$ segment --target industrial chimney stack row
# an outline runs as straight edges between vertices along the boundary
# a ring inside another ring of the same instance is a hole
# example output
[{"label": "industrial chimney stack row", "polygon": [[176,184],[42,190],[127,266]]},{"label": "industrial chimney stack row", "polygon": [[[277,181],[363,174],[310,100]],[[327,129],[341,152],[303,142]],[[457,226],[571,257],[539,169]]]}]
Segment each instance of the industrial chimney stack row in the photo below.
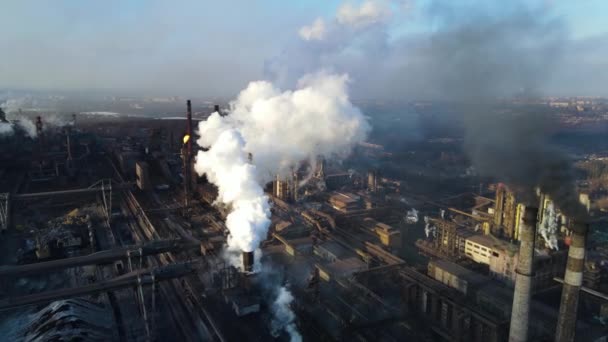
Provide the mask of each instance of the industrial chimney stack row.
[{"label": "industrial chimney stack row", "polygon": [[[528,341],[528,329],[530,317],[531,297],[534,274],[534,253],[536,230],[538,219],[538,208],[526,207],[520,228],[520,244],[511,317],[509,337],[509,342],[523,342]],[[572,240],[569,248],[568,257],[555,337],[555,342],[571,342],[575,341],[575,335],[579,295],[583,280],[583,275],[585,252],[585,243],[588,226],[580,222],[574,222]]]}]

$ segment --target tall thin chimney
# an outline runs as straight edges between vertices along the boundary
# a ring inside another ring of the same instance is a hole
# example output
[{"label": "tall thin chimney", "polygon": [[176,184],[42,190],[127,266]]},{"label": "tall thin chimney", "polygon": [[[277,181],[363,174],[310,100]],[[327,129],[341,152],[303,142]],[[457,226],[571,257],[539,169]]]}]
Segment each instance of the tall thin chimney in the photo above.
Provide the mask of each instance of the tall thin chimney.
[{"label": "tall thin chimney", "polygon": [[513,301],[510,326],[509,339],[510,342],[526,342],[528,338],[528,330],[532,284],[533,274],[534,250],[537,220],[538,212],[538,208],[530,207],[526,207],[523,219],[519,229],[520,243],[516,273],[515,287]]},{"label": "tall thin chimney", "polygon": [[298,201],[298,175],[297,171],[293,170],[292,173],[292,193],[293,201],[296,202]]},{"label": "tall thin chimney", "polygon": [[35,123],[37,135],[39,137],[41,137],[43,128],[43,124],[41,118],[41,116],[37,116],[36,119],[36,123]]},{"label": "tall thin chimney", "polygon": [[579,296],[580,290],[582,285],[584,264],[587,226],[581,222],[574,222],[574,227],[571,242],[569,249],[565,275],[562,290],[560,307],[555,337],[555,342],[567,342],[574,341],[575,335]]},{"label": "tall thin chimney", "polygon": [[376,169],[372,169],[368,171],[368,190],[371,192],[377,192],[378,188],[378,182],[377,178],[378,176],[378,172]]},{"label": "tall thin chimney", "polygon": [[71,129],[68,127],[67,131],[66,129],[67,147],[67,159],[68,161],[72,161],[73,157],[72,158],[72,153],[70,137]]},{"label": "tall thin chimney", "polygon": [[187,99],[187,135],[190,137],[187,143],[188,157],[191,158],[192,154],[192,114],[191,101]]},{"label": "tall thin chimney", "polygon": [[191,163],[192,149],[192,116],[191,101],[187,99],[187,121],[186,134],[187,140],[183,141],[187,145],[183,147],[183,159],[184,190],[184,197],[185,207],[189,206],[189,202],[191,190],[192,180],[192,167]]}]

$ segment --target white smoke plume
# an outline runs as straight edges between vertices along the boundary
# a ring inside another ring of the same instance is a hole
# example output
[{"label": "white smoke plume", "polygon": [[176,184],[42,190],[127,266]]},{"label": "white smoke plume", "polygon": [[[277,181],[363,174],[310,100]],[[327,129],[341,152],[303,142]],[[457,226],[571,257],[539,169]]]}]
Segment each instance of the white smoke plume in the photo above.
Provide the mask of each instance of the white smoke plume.
[{"label": "white smoke plume", "polygon": [[405,218],[406,223],[410,224],[414,224],[418,222],[419,221],[418,212],[415,208],[411,208],[413,209],[408,210]]},{"label": "white smoke plume", "polygon": [[[257,168],[247,162],[247,154],[245,150],[245,142],[239,132],[234,129],[227,129],[220,132],[207,152],[199,151],[195,168],[199,175],[206,174],[210,182],[214,183],[219,189],[218,201],[231,206],[232,210],[226,219],[226,224],[230,231],[230,236],[228,242],[228,246],[247,252],[253,252],[266,236],[269,224],[270,206],[261,186],[256,179]],[[216,120],[211,120],[211,125]],[[200,131],[204,131],[203,126]]]},{"label": "white smoke plume", "polygon": [[30,119],[26,117],[19,117],[17,121],[16,120],[16,125],[18,126],[32,139],[37,137],[37,131],[35,123]]},{"label": "white smoke plume", "polygon": [[279,290],[278,295],[272,307],[274,317],[272,321],[272,334],[276,337],[279,335],[281,330],[283,330],[290,335],[290,342],[302,342],[302,337],[298,331],[294,322],[295,320],[295,315],[290,306],[290,304],[293,300],[293,296],[287,288],[283,286]]},{"label": "white smoke plume", "polygon": [[396,14],[393,0],[367,0],[363,1],[345,1],[332,16],[327,18],[317,17],[311,23],[300,28],[297,33],[300,39],[294,40],[284,48],[280,54],[265,61],[265,72],[268,78],[276,82],[281,86],[291,87],[301,75],[312,70],[326,69],[341,73],[347,73],[355,79],[354,89],[355,95],[367,98],[372,93],[380,93],[379,88],[385,89],[386,85],[380,86],[379,80],[391,79],[400,72],[395,66],[403,57],[402,53],[398,58],[390,53],[388,28]]},{"label": "white smoke plume", "polygon": [[538,231],[543,238],[545,242],[545,246],[551,249],[558,250],[559,248],[557,235],[559,227],[559,222],[558,218],[553,201],[550,201],[545,209],[543,214],[543,218],[539,226]]},{"label": "white smoke plume", "polygon": [[[270,83],[263,81],[252,82],[232,103],[229,115],[221,116],[214,112],[207,121],[200,122],[198,145],[211,148],[207,151],[199,151],[196,160],[195,170],[200,175],[206,174],[211,182],[218,186],[219,194],[217,201],[232,207],[226,223],[230,232],[229,247],[252,252],[266,236],[270,220],[268,199],[263,192],[263,185],[270,181],[278,174],[284,177],[303,160],[310,160],[319,155],[337,158],[345,157],[357,143],[365,140],[370,127],[360,110],[350,103],[347,92],[347,76],[320,72],[302,77],[296,90],[283,92]],[[247,155],[250,151],[253,155],[253,163],[248,163]]]},{"label": "white smoke plume", "polygon": [[0,103],[0,107],[4,110],[6,114],[13,114],[18,113],[20,109],[24,107],[26,104],[26,99],[22,98],[11,98],[13,99],[8,99],[1,104]]},{"label": "white smoke plume", "polygon": [[385,20],[391,16],[391,11],[386,2],[369,0],[364,2],[359,6],[354,6],[350,3],[342,4],[339,8],[336,15],[337,22],[343,25],[348,25],[354,27],[364,27]]},{"label": "white smoke plume", "polygon": [[[7,119],[15,121],[14,124],[4,124],[0,128],[0,135],[12,135],[14,132],[14,125],[20,127],[25,132],[27,136],[33,139],[37,137],[37,131],[36,126],[30,117],[21,114],[20,110],[23,108],[28,108],[37,103],[33,100],[28,98],[11,98],[3,102],[0,106],[7,115]],[[65,117],[63,117],[54,113],[46,113],[41,115],[43,123],[43,130],[48,130],[54,128],[58,128],[73,124],[73,122]]]},{"label": "white smoke plume", "polygon": [[12,135],[14,132],[12,124],[3,122],[0,122],[0,137],[3,136],[5,136]]},{"label": "white smoke plume", "polygon": [[425,226],[424,231],[427,238],[430,238],[431,236],[436,237],[436,227],[431,224],[430,219],[426,216],[424,216],[424,218]]},{"label": "white smoke plume", "polygon": [[67,126],[73,126],[74,124],[73,120],[71,117],[63,116],[56,114],[46,114],[42,116],[43,124],[43,130],[44,130],[52,128],[59,128]]},{"label": "white smoke plume", "polygon": [[323,40],[325,36],[326,32],[325,24],[322,18],[318,18],[309,26],[304,26],[299,30],[299,34],[302,39],[307,40]]}]

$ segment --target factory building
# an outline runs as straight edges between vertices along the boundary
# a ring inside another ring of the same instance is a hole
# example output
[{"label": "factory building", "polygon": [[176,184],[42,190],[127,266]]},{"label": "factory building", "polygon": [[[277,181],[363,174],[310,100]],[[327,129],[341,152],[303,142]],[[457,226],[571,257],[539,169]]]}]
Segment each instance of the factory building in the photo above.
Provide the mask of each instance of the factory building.
[{"label": "factory building", "polygon": [[[508,242],[500,240],[490,235],[475,235],[466,239],[465,246],[465,255],[469,258],[478,263],[484,264],[489,266],[489,272],[492,277],[509,285],[513,285],[515,281],[517,263],[518,261],[518,250],[517,246]],[[536,291],[551,287],[555,285],[553,278],[563,276],[566,258],[566,251],[560,251],[550,252],[542,250],[537,250],[534,260],[535,273],[533,277],[533,291]]]},{"label": "factory building", "polygon": [[378,171],[375,169],[368,171],[368,175],[367,186],[368,191],[373,193],[378,191]]},{"label": "factory building", "polygon": [[[431,260],[428,266],[428,276],[442,285],[459,291],[449,297],[454,306],[443,304],[448,301],[440,295],[427,290],[419,310],[430,312],[432,317],[441,317],[438,313],[448,309],[447,317],[451,317],[449,310],[453,316],[458,310],[476,308],[473,312],[484,317],[482,332],[485,338],[479,341],[506,341],[508,336],[507,325],[512,309],[513,291],[498,283],[494,280],[467,269],[452,262],[441,260]],[[532,300],[530,304],[529,335],[528,341],[550,340],[557,322],[558,310],[536,300]],[[446,334],[445,341],[460,340],[468,333],[462,331],[452,331],[452,335]],[[582,334],[587,324],[582,324],[576,329]],[[432,283],[427,281],[420,284],[423,288],[427,286],[431,289]],[[470,336],[465,341],[476,340],[478,337]],[[438,316],[432,316],[433,311]]]},{"label": "factory building", "polygon": [[393,227],[393,226],[385,223],[379,222],[372,218],[367,217],[363,219],[362,226],[379,239],[380,243],[384,246],[392,249],[396,249],[401,248],[402,245],[401,232]]},{"label": "factory building", "polygon": [[516,198],[516,194],[505,185],[503,184],[499,184],[496,190],[496,194],[494,212],[494,223],[491,230],[494,235],[507,239],[518,239],[518,234],[521,217],[524,208],[523,204],[519,203]]},{"label": "factory building", "polygon": [[485,235],[473,235],[465,240],[465,255],[473,260],[478,263],[489,265],[491,259],[495,253],[494,251],[496,248],[494,247],[495,243],[492,237]]},{"label": "factory building", "polygon": [[278,198],[284,201],[288,200],[290,196],[290,191],[289,182],[285,180],[282,180],[280,176],[278,174],[275,181],[273,181],[273,195]]},{"label": "factory building", "polygon": [[429,227],[433,229],[434,233],[430,233],[426,240],[417,240],[416,245],[422,253],[431,256],[449,259],[457,259],[465,256],[465,247],[467,238],[476,234],[469,230],[459,226],[454,222],[436,218],[428,218]]},{"label": "factory building", "polygon": [[456,289],[465,295],[470,294],[474,291],[474,289],[487,282],[487,278],[463,267],[455,263],[443,260],[431,260],[428,264],[428,275],[433,278],[448,286]]},{"label": "factory building", "polygon": [[338,173],[334,173],[326,174],[324,179],[328,190],[336,190],[350,183],[351,181],[351,176],[349,173],[345,172],[336,172]]},{"label": "factory building", "polygon": [[322,264],[316,264],[315,266],[319,273],[320,278],[325,281],[330,281],[351,276],[353,273],[361,271],[367,269],[367,264],[357,257],[347,257],[349,258],[340,259],[330,263]]},{"label": "factory building", "polygon": [[[514,191],[510,189],[504,184],[498,184],[496,190],[495,205],[493,209],[493,224],[491,228],[492,234],[498,237],[509,240],[520,240],[519,232],[523,213],[525,209],[525,205],[519,202]],[[569,219],[556,208],[550,196],[537,191],[539,198],[539,204],[538,223],[543,222],[545,215],[547,215],[550,207],[553,207],[557,215],[559,230],[558,234],[563,237],[569,234],[568,231]],[[588,211],[590,207],[589,196],[582,192],[579,196],[579,201]]]},{"label": "factory building", "polygon": [[359,210],[363,208],[363,204],[360,196],[356,195],[352,193],[348,193],[334,192],[329,199],[330,204],[334,209],[343,213],[348,213],[354,211]]},{"label": "factory building", "polygon": [[149,172],[149,168],[148,163],[142,161],[138,161],[135,165],[136,175],[136,183],[138,188],[142,190],[148,190],[151,188],[151,184]]},{"label": "factory building", "polygon": [[334,241],[327,241],[317,245],[313,249],[314,254],[325,260],[329,262],[334,262],[348,255],[350,253],[342,246]]}]

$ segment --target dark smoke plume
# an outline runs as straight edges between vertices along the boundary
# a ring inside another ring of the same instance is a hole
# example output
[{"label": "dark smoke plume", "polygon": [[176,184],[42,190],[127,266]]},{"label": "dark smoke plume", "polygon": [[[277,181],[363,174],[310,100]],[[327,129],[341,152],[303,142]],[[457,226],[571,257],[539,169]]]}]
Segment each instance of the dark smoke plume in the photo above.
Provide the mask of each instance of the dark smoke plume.
[{"label": "dark smoke plume", "polygon": [[[520,196],[526,201],[532,201],[536,187],[551,197],[559,208],[569,217],[578,218],[584,217],[585,210],[578,200],[572,162],[565,153],[548,142],[552,120],[541,111],[530,112],[519,108],[513,109],[519,113],[500,112],[492,106],[501,96],[533,96],[550,79],[555,66],[561,55],[561,47],[566,38],[566,31],[560,20],[554,17],[544,8],[530,9],[522,4],[508,9],[496,16],[479,8],[455,8],[437,5],[431,6],[431,10],[443,26],[431,38],[424,61],[431,83],[440,91],[443,98],[454,102],[463,110],[466,130],[465,147],[473,164],[481,174],[503,180],[519,191]],[[462,10],[470,11],[464,18]]]},{"label": "dark smoke plume", "polygon": [[[500,111],[495,105],[501,98],[536,97],[553,82],[552,77],[562,63],[563,49],[568,46],[569,39],[564,21],[553,13],[551,4],[543,0],[495,2],[478,0],[444,1],[435,0],[428,3],[416,2],[414,6],[420,6],[422,17],[427,18],[432,31],[414,32],[391,38],[390,31],[390,18],[398,14],[373,16],[373,24],[353,27],[341,21],[339,16],[318,19],[304,29],[303,39],[286,48],[284,52],[266,63],[268,77],[292,84],[295,75],[300,75],[302,70],[323,68],[348,73],[353,79],[353,93],[359,98],[425,99],[444,100],[463,112],[466,129],[465,148],[480,174],[506,181],[513,188],[518,189],[523,200],[532,201],[537,187],[552,197],[558,207],[570,217],[580,217],[583,212],[576,194],[571,160],[548,142],[549,133],[547,128],[552,126],[552,118],[539,111],[522,113],[522,108],[512,108],[510,112]],[[373,13],[387,13],[392,7],[386,7]]]}]

